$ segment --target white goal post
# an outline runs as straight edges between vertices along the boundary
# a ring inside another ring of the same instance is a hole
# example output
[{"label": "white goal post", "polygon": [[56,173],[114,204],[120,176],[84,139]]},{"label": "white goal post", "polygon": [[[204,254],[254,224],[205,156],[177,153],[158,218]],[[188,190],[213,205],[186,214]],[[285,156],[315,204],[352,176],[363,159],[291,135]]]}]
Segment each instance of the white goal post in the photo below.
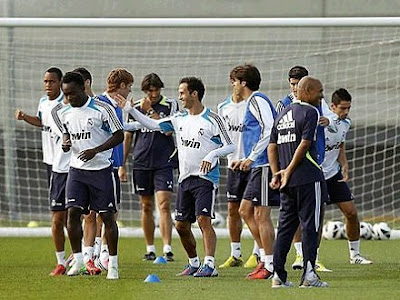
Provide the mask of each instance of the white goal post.
[{"label": "white goal post", "polygon": [[[52,66],[60,67],[65,73],[79,66],[86,67],[93,75],[95,93],[104,91],[108,72],[115,67],[123,67],[134,73],[135,81],[132,94],[135,99],[144,96],[140,90],[140,82],[145,75],[152,72],[157,73],[165,83],[164,95],[176,98],[178,82],[182,76],[192,75],[201,77],[206,85],[205,105],[215,110],[217,104],[230,94],[229,71],[239,63],[254,63],[262,73],[261,90],[275,103],[288,93],[287,72],[293,65],[302,65],[323,82],[327,102],[335,89],[342,87],[348,89],[354,100],[350,114],[353,124],[346,143],[351,175],[350,185],[354,194],[360,219],[373,222],[386,221],[390,226],[399,227],[400,205],[400,106],[398,99],[400,84],[400,17],[380,18],[143,18],[136,19],[100,18],[0,18],[0,120],[0,226],[25,226],[30,220],[45,224],[50,220],[45,169],[41,162],[40,130],[13,118],[15,109],[20,107],[29,114],[35,114],[39,98],[43,95],[42,78],[44,71]],[[139,224],[140,206],[129,184],[123,184],[121,220],[129,224]],[[225,183],[226,168],[223,168],[217,210],[226,217]],[[326,219],[341,219],[341,215],[336,207],[327,207]]]}]

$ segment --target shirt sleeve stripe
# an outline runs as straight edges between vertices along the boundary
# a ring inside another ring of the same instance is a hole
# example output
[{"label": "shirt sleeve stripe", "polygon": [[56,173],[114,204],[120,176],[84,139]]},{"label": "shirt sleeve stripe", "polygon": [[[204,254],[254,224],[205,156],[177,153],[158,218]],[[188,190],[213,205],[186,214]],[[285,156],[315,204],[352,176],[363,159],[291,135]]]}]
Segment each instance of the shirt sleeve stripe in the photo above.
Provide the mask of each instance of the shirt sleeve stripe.
[{"label": "shirt sleeve stripe", "polygon": [[53,119],[56,125],[60,131],[60,132],[64,132],[63,131],[62,123],[57,113],[62,107],[64,106],[60,103],[53,108],[51,112],[52,116]]},{"label": "shirt sleeve stripe", "polygon": [[226,140],[228,144],[232,144],[232,142],[230,138],[228,133],[227,132],[223,122],[219,115],[216,114],[212,112],[208,115],[216,121],[221,133],[223,134],[225,140]]},{"label": "shirt sleeve stripe", "polygon": [[123,128],[121,123],[116,115],[116,113],[112,111],[112,108],[107,104],[101,101],[97,100],[95,100],[95,103],[99,106],[105,109],[109,116],[111,120],[115,126],[117,130],[122,130]]}]

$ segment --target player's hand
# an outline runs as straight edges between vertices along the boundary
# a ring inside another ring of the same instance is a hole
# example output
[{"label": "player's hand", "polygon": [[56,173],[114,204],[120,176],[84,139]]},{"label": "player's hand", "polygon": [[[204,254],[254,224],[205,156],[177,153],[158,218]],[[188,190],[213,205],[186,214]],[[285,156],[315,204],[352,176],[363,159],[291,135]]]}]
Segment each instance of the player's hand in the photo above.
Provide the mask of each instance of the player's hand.
[{"label": "player's hand", "polygon": [[200,172],[203,172],[201,173],[206,174],[210,172],[212,164],[210,163],[212,162],[205,161],[203,160],[200,167]]},{"label": "player's hand", "polygon": [[119,107],[125,110],[130,110],[132,106],[132,102],[127,100],[126,98],[119,94],[116,94],[114,97],[114,99],[117,103]]},{"label": "player's hand", "polygon": [[280,190],[281,190],[286,187],[286,186],[288,183],[290,175],[286,168],[276,173],[275,172],[275,176],[281,177],[280,178]]},{"label": "player's hand", "polygon": [[15,119],[20,120],[24,120],[24,117],[25,115],[23,111],[19,109],[18,108],[15,112]]},{"label": "player's hand", "polygon": [[120,167],[119,167],[118,171],[118,175],[121,182],[127,182],[127,178],[126,167],[122,166]]},{"label": "player's hand", "polygon": [[81,161],[86,162],[92,159],[97,153],[98,152],[94,149],[88,149],[80,152],[78,156],[78,159],[83,160]]},{"label": "player's hand", "polygon": [[253,162],[252,160],[247,158],[247,159],[241,161],[239,168],[239,170],[244,171],[249,171],[250,169],[250,167]]},{"label": "player's hand", "polygon": [[321,116],[319,120],[319,123],[320,125],[325,127],[328,126],[330,121],[329,120],[329,119],[323,116]]},{"label": "player's hand", "polygon": [[239,169],[241,163],[240,159],[239,161],[232,161],[230,167],[232,170],[236,170]]},{"label": "player's hand", "polygon": [[70,140],[68,139],[69,140],[65,140],[62,144],[62,148],[63,152],[67,152],[71,150],[70,149],[72,145]]},{"label": "player's hand", "polygon": [[348,167],[349,166],[341,166],[341,171],[343,178],[337,182],[347,182],[349,180]]},{"label": "player's hand", "polygon": [[280,180],[280,176],[276,174],[276,175],[273,176],[271,181],[269,185],[270,185],[271,189],[279,189],[279,188],[281,184]]},{"label": "player's hand", "polygon": [[151,105],[152,103],[150,99],[146,97],[147,98],[143,98],[141,102],[141,109],[145,112],[147,112],[152,109],[152,105]]}]

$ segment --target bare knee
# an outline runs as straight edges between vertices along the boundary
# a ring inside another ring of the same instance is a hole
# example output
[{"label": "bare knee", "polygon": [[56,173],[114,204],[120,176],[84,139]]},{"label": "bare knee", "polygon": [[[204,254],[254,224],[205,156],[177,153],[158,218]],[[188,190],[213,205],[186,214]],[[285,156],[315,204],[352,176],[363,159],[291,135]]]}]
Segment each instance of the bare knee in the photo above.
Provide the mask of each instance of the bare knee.
[{"label": "bare knee", "polygon": [[142,213],[147,215],[152,214],[153,214],[154,208],[154,204],[153,197],[151,196],[140,196],[141,204]]},{"label": "bare knee", "polygon": [[210,228],[211,226],[211,218],[212,217],[206,216],[201,215],[197,217],[197,222],[200,228],[203,229]]},{"label": "bare knee", "polygon": [[180,236],[188,234],[190,231],[190,227],[191,225],[189,221],[176,221],[175,226],[175,227],[178,232]]}]

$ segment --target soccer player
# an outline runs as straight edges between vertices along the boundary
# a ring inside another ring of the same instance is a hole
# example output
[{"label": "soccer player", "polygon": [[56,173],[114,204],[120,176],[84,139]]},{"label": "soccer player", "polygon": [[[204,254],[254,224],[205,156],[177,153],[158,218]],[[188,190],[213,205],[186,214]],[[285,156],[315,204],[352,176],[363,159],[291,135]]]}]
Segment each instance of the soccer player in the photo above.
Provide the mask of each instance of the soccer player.
[{"label": "soccer player", "polygon": [[[216,114],[202,104],[205,89],[201,79],[194,77],[185,77],[180,80],[179,87],[179,99],[182,103],[184,110],[168,118],[155,120],[146,116],[133,107],[121,96],[119,103],[127,111],[138,121],[149,129],[162,131],[166,133],[174,131],[177,143],[179,164],[179,184],[176,202],[176,228],[189,259],[189,263],[179,275],[183,276],[206,277],[214,277],[219,275],[215,263],[216,234],[210,222],[214,215],[214,208],[216,192],[219,180],[219,173],[218,158],[233,152],[235,147],[232,143],[225,127],[223,120]],[[191,225],[196,219],[202,232],[205,256],[204,262],[200,267],[200,261],[196,249],[196,242],[191,229]]]},{"label": "soccer player", "polygon": [[[170,210],[173,187],[173,169],[177,167],[176,153],[176,149],[172,135],[165,135],[160,132],[144,128],[134,131],[125,131],[124,150],[124,161],[121,170],[123,173],[122,177],[126,180],[126,170],[125,165],[130,151],[134,132],[135,138],[133,152],[133,170],[132,183],[134,192],[139,195],[141,206],[141,222],[145,238],[147,251],[142,260],[149,260],[153,261],[156,257],[156,249],[154,243],[154,236],[155,224],[153,215],[155,200],[156,199],[160,214],[159,222],[160,230],[163,242],[163,250],[164,256],[167,261],[173,261],[173,254],[171,245],[172,223]],[[145,76],[141,83],[141,90],[147,95],[133,104],[136,109],[154,119],[161,119],[173,114],[178,111],[178,104],[176,100],[167,98],[161,94],[161,89],[165,87],[158,74],[152,73]],[[135,121],[130,114],[128,117],[128,123]]]},{"label": "soccer player", "polygon": [[108,243],[110,256],[109,261],[107,279],[118,279],[118,228],[114,217],[117,207],[115,192],[115,180],[112,165],[110,161],[112,148],[123,142],[123,130],[122,125],[111,106],[101,101],[89,97],[85,94],[83,78],[79,73],[67,72],[62,81],[62,88],[66,98],[70,102],[70,106],[60,111],[60,119],[63,125],[63,151],[72,151],[69,172],[66,187],[66,207],[68,211],[68,232],[75,262],[67,273],[68,276],[78,275],[84,265],[81,247],[82,234],[81,213],[88,213],[90,209],[99,213],[105,225],[105,233]]},{"label": "soccer player", "polygon": [[[218,114],[224,119],[229,134],[235,146],[235,151],[227,156],[228,162],[227,194],[228,206],[228,225],[231,243],[231,256],[218,268],[238,267],[243,265],[241,247],[242,220],[239,211],[240,203],[243,198],[243,194],[249,179],[250,171],[233,170],[232,167],[245,158],[244,150],[242,146],[242,137],[243,125],[247,104],[244,98],[239,94],[234,92],[227,99],[218,105]],[[258,264],[259,250],[258,245],[254,241],[255,247],[253,253],[243,266],[253,268]],[[234,87],[233,70],[230,74],[230,81],[232,88]]]},{"label": "soccer player", "polygon": [[345,141],[346,135],[351,126],[351,122],[348,116],[351,106],[352,97],[346,89],[341,88],[332,93],[331,109],[336,115],[335,122],[338,128],[338,132],[333,132],[325,128],[325,158],[322,167],[327,186],[329,197],[328,205],[335,203],[340,209],[344,215],[346,220],[346,231],[348,238],[350,257],[350,264],[372,264],[372,261],[365,258],[360,255],[360,226],[358,218],[357,211],[350,189],[346,182],[349,178],[348,171],[348,163],[345,151]]},{"label": "soccer player", "polygon": [[279,193],[269,188],[268,184],[270,176],[267,153],[267,148],[269,141],[270,132],[276,115],[276,111],[268,97],[258,91],[261,80],[261,75],[259,71],[255,66],[248,64],[244,64],[234,68],[231,73],[234,93],[245,99],[246,99],[246,109],[243,122],[242,145],[244,152],[244,158],[233,165],[232,168],[242,171],[251,171],[250,175],[239,210],[240,214],[248,226],[254,239],[260,247],[260,261],[254,271],[247,275],[247,279],[269,279],[273,274],[273,246],[275,234],[270,214],[272,206],[279,206]]},{"label": "soccer player", "polygon": [[300,283],[300,287],[328,287],[327,283],[321,281],[316,273],[315,268],[318,240],[318,232],[320,227],[322,202],[326,196],[326,188],[321,168],[317,162],[316,143],[316,134],[320,116],[317,108],[323,96],[323,88],[321,82],[313,77],[305,76],[298,83],[298,99],[284,109],[275,121],[271,134],[268,150],[268,155],[273,176],[270,184],[272,188],[278,189],[282,192],[277,237],[274,252],[274,276],[272,282],[272,288],[291,287],[292,283],[287,281],[287,273],[284,267],[293,236],[300,222],[302,229],[304,264],[304,272]]},{"label": "soccer player", "polygon": [[55,269],[49,274],[52,276],[63,275],[66,271],[65,251],[64,246],[65,242],[64,229],[66,225],[65,194],[63,182],[64,172],[65,171],[63,163],[62,156],[55,148],[56,143],[59,147],[60,141],[52,136],[52,131],[55,126],[52,116],[52,109],[62,104],[65,100],[61,88],[62,71],[58,68],[52,67],[45,72],[43,81],[46,94],[40,100],[36,117],[25,114],[21,109],[17,110],[15,116],[17,120],[23,120],[28,123],[38,127],[42,127],[42,140],[43,162],[45,163],[47,171],[47,178],[50,190],[50,209],[52,212],[51,225],[52,223],[52,236],[56,251],[57,265]]}]

